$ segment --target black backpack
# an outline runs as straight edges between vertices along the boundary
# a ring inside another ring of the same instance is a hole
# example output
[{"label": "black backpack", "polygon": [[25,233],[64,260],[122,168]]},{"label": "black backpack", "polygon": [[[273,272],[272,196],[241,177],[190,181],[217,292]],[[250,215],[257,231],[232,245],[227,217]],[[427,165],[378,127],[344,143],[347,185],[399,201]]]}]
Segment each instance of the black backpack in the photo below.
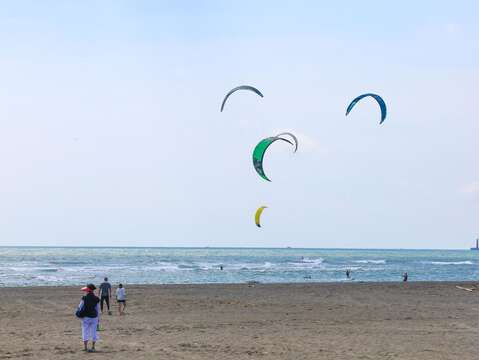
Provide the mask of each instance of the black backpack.
[{"label": "black backpack", "polygon": [[80,319],[85,317],[85,303],[83,302],[77,309],[75,313],[75,316]]},{"label": "black backpack", "polygon": [[83,302],[81,306],[76,310],[75,314],[78,318],[82,318],[87,317],[94,318],[98,316],[96,309],[96,306],[99,301],[98,297],[97,297],[93,294],[88,294],[82,298]]}]

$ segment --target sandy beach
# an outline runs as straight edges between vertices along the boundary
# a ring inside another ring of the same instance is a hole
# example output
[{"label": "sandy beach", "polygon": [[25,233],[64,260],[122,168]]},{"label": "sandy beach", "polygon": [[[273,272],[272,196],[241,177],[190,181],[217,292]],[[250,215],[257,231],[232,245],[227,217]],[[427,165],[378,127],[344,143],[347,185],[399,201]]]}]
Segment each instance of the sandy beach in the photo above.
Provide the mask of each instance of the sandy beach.
[{"label": "sandy beach", "polygon": [[73,314],[81,295],[78,288],[64,287],[0,288],[0,359],[80,359],[86,356],[101,359],[372,359],[478,359],[477,340],[479,336],[479,292],[470,292],[456,289],[457,283],[380,283],[336,284],[261,284],[250,287],[246,285],[195,285],[127,286],[128,302],[127,315],[119,317],[115,303],[112,316],[103,316],[101,337],[96,354],[84,354],[81,350],[80,323]]}]

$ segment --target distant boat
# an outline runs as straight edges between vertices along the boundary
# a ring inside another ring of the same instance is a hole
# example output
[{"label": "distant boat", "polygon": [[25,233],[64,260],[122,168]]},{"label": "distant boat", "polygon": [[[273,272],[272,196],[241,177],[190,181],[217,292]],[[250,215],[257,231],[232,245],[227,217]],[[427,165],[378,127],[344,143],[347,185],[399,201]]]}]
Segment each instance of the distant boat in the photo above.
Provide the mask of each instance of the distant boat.
[{"label": "distant boat", "polygon": [[479,238],[477,239],[476,240],[476,247],[473,247],[469,249],[471,250],[479,250]]}]

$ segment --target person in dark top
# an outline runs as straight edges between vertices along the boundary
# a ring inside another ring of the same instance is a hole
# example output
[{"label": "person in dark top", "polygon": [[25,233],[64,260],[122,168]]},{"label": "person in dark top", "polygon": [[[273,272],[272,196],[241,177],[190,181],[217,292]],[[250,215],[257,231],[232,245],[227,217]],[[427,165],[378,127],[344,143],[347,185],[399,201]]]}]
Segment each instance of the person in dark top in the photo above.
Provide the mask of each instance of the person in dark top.
[{"label": "person in dark top", "polygon": [[404,272],[403,277],[403,282],[407,282],[408,280],[408,273],[406,272]]},{"label": "person in dark top", "polygon": [[346,270],[346,277],[349,279],[351,276],[351,272],[349,268]]},{"label": "person in dark top", "polygon": [[100,298],[100,304],[102,314],[103,312],[103,306],[104,302],[106,302],[108,313],[110,316],[111,314],[110,308],[111,290],[111,285],[108,281],[108,277],[104,277],[104,281],[100,286],[98,291],[98,295]]},{"label": "person in dark top", "polygon": [[[93,284],[89,284],[80,290],[84,291],[86,294],[82,298],[78,308],[79,312],[78,316],[82,319],[82,337],[84,345],[84,351],[93,352],[95,351],[95,344],[98,339],[97,332],[97,328],[99,320],[99,311],[100,313],[99,304],[100,300],[96,295],[95,297],[94,291],[96,288]],[[92,342],[92,348],[88,351],[88,342],[90,339]]]}]

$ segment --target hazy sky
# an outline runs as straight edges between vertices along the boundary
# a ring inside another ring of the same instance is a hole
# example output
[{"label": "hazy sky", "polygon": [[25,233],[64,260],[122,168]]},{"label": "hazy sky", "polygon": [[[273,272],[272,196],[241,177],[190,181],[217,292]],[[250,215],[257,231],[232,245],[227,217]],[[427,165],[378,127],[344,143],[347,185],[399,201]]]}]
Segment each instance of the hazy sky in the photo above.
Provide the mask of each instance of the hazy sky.
[{"label": "hazy sky", "polygon": [[[474,1],[331,2],[327,1],[1,1],[0,10],[0,245],[237,246],[462,248],[470,246],[479,234],[479,120],[477,116],[479,73],[479,5]],[[296,155],[286,144],[274,144],[265,159],[265,169],[273,183],[264,182],[252,169],[251,151],[259,139],[287,130],[295,132],[301,141]],[[343,116],[350,100],[363,92],[379,92],[388,104],[388,119],[379,127],[379,106],[367,99],[357,105],[348,117]],[[223,113],[218,112],[223,95],[232,87],[242,84],[256,85],[266,96],[262,99],[246,91],[231,97]],[[263,213],[263,228],[257,229],[253,221],[254,212],[261,204],[270,206]]]}]

